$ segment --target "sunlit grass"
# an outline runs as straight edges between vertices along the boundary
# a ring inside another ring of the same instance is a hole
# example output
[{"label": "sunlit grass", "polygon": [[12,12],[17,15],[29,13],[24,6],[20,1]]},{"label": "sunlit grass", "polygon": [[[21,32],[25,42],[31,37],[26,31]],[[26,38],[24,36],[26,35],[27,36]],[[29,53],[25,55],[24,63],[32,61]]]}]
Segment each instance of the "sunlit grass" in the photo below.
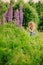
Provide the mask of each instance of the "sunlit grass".
[{"label": "sunlit grass", "polygon": [[42,41],[43,39],[43,32],[39,32],[39,36],[41,39]]}]

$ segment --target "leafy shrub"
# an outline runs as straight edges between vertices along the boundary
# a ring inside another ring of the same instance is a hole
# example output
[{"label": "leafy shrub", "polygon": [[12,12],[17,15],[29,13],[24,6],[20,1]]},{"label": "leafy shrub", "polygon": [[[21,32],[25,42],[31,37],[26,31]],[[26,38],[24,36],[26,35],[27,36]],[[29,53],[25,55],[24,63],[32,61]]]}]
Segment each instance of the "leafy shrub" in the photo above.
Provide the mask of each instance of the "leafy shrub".
[{"label": "leafy shrub", "polygon": [[[28,22],[33,21],[36,23],[38,23],[39,20],[38,15],[35,9],[27,3],[26,5],[26,3],[22,3],[23,7],[24,18],[23,22],[23,26],[26,28],[28,24]],[[19,9],[20,2],[17,2],[14,6],[14,8],[13,6],[14,11],[18,8]]]},{"label": "leafy shrub", "polygon": [[9,4],[7,3],[0,2],[0,18],[2,18],[3,13],[4,13],[8,10]]},{"label": "leafy shrub", "polygon": [[39,29],[42,31],[43,31],[43,2],[38,1],[40,2],[36,3],[36,8],[38,15],[39,19],[38,28]]},{"label": "leafy shrub", "polygon": [[39,19],[38,16],[37,12],[36,11],[33,7],[28,4],[25,4],[24,7],[24,20],[23,24],[24,22],[26,27],[28,24],[28,22],[33,21],[38,24]]},{"label": "leafy shrub", "polygon": [[39,23],[40,22],[39,24],[38,22],[38,30],[43,31],[43,16],[41,16],[40,19]]},{"label": "leafy shrub", "polygon": [[9,23],[11,24],[7,23],[3,26],[1,24],[0,29],[0,65],[40,65],[41,62],[42,64],[43,52],[43,44],[41,43],[43,43],[39,38],[38,36],[32,37],[30,37],[28,33],[22,28],[21,29],[16,27],[14,24],[15,23]]}]

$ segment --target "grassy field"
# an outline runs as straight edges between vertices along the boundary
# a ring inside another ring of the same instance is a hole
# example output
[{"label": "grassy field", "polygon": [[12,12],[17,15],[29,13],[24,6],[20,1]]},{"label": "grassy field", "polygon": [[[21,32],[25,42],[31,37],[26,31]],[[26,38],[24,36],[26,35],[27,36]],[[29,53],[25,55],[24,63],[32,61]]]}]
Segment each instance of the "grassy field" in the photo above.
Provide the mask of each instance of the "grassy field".
[{"label": "grassy field", "polygon": [[43,40],[43,32],[39,32],[39,35],[42,40]]}]

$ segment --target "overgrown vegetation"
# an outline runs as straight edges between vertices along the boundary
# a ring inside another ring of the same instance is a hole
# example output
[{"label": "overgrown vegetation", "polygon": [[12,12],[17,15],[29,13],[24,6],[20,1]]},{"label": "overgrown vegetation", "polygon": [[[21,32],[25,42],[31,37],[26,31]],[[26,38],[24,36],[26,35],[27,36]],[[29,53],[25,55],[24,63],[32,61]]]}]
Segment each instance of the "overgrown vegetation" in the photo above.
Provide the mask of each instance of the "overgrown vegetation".
[{"label": "overgrown vegetation", "polygon": [[[37,3],[35,3],[31,1],[28,3],[24,3],[23,0],[20,0],[15,3],[13,3],[15,1],[12,1],[13,7],[14,12],[12,13],[14,13],[16,9],[19,9],[19,6],[21,2],[23,6],[24,19],[23,22],[23,26],[26,28],[28,26],[28,22],[33,21],[36,23],[37,23],[38,27],[38,29],[43,30],[43,2],[40,2],[40,1]],[[0,2],[0,18],[2,18],[3,13],[7,11],[9,7],[9,4],[7,3]]]},{"label": "overgrown vegetation", "polygon": [[7,3],[0,2],[0,19],[1,19],[4,13],[8,10],[9,4]]},{"label": "overgrown vegetation", "polygon": [[41,4],[40,0],[37,4],[36,2],[36,8],[39,18],[39,20],[38,29],[40,29],[42,32],[43,28],[43,1]]},{"label": "overgrown vegetation", "polygon": [[[25,27],[25,29],[28,25],[28,22],[32,21],[31,20],[35,22],[38,26],[38,29],[42,29],[43,31],[43,23],[42,25],[43,21],[43,4],[39,2],[35,4],[36,3],[31,2],[29,3],[25,3],[22,1],[18,1],[18,2],[14,4],[12,0],[13,6],[13,7],[14,12],[18,7],[19,9],[19,5],[20,3],[23,4],[23,10],[24,16],[23,25],[24,27],[20,28],[16,27],[14,23],[15,22],[9,23],[5,23],[4,25],[0,25],[0,65],[43,65],[43,40],[39,38],[43,38],[37,35],[33,37],[31,37],[30,38],[29,33],[27,33],[27,31],[23,28]],[[0,19],[2,19],[2,17],[3,13],[4,13],[8,10],[9,6],[9,3],[6,3],[0,2]],[[40,36],[42,34],[41,32]]]},{"label": "overgrown vegetation", "polygon": [[[17,2],[14,6],[13,8],[15,12],[16,9],[19,9],[19,4],[21,3],[23,6],[23,12],[24,16],[23,25],[25,28],[27,27],[29,22],[32,21],[34,21],[37,25],[39,21],[39,20],[37,12],[33,7],[28,4],[26,4],[22,2]],[[36,20],[37,20],[37,21],[36,22]]]},{"label": "overgrown vegetation", "polygon": [[32,64],[37,65],[39,65],[43,63],[43,52],[42,54],[43,50],[43,43],[39,38],[38,36],[32,37],[30,37],[26,31],[22,28],[21,29],[16,27],[14,24],[15,23],[10,23],[9,25],[8,23],[3,26],[0,26],[0,65],[34,65]]}]

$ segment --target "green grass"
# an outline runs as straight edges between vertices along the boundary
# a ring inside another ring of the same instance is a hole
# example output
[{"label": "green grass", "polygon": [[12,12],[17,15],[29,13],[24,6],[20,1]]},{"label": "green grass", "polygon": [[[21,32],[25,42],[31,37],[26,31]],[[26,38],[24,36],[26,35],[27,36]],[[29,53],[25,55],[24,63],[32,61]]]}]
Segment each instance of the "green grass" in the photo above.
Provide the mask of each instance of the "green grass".
[{"label": "green grass", "polygon": [[42,41],[43,39],[43,32],[39,32],[39,36],[41,39]]},{"label": "green grass", "polygon": [[41,64],[42,65],[43,61],[43,43],[40,39],[39,36],[31,37],[29,35],[26,31],[26,30],[23,29],[25,28],[18,28],[13,24],[15,23],[9,23],[11,24],[7,23],[3,26],[1,24],[0,29],[0,65],[40,65]]}]

